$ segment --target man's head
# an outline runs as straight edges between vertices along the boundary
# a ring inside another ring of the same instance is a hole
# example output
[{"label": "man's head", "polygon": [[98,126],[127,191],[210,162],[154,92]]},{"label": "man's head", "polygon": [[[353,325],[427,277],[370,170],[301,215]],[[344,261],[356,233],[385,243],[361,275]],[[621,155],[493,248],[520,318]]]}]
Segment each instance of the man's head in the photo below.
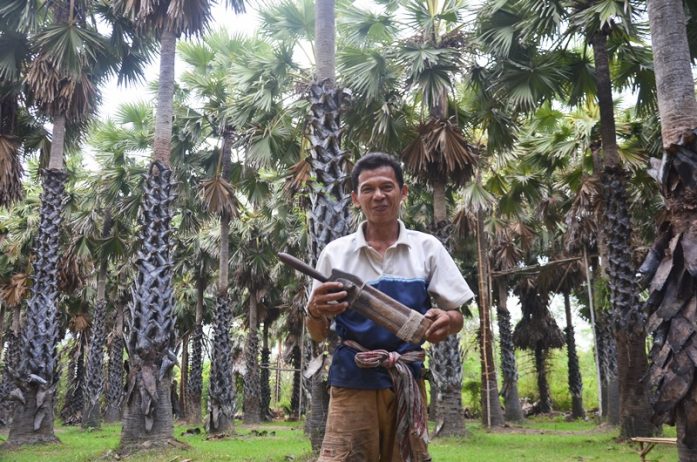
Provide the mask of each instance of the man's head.
[{"label": "man's head", "polygon": [[398,162],[389,155],[382,153],[370,153],[360,159],[354,167],[352,174],[353,189],[352,196],[353,204],[362,210],[369,224],[379,226],[396,223],[399,216],[399,208],[402,200],[407,196],[408,188],[404,185],[402,169]]},{"label": "man's head", "polygon": [[404,185],[403,171],[399,162],[391,155],[381,152],[370,152],[358,160],[354,166],[351,175],[352,191],[356,192],[358,188],[360,173],[366,170],[374,170],[380,167],[390,167],[394,172],[400,190]]}]

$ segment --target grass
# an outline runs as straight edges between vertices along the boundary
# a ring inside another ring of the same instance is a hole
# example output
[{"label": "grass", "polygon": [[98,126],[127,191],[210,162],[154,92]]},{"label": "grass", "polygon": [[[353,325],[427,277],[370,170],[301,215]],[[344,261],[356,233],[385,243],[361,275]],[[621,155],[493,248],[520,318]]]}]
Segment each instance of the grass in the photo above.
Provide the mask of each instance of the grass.
[{"label": "grass", "polygon": [[[482,460],[488,462],[533,461],[538,462],[639,461],[635,445],[616,443],[616,429],[596,426],[593,422],[566,422],[559,418],[537,418],[520,426],[510,427],[494,432],[486,432],[478,422],[468,422],[469,436],[462,438],[441,438],[431,442],[430,451],[435,462],[456,462]],[[309,442],[303,432],[302,422],[274,422],[257,426],[238,425],[234,436],[221,440],[206,440],[205,435],[182,435],[187,427],[177,425],[175,429],[176,438],[189,445],[189,449],[142,453],[118,460],[129,462],[239,461],[258,462],[284,461],[307,462],[312,460]],[[36,446],[10,451],[0,449],[0,462],[62,462],[115,461],[114,450],[119,444],[120,425],[105,425],[101,430],[86,432],[77,427],[55,427],[62,444]],[[675,447],[655,447],[648,460],[659,462],[672,462],[678,460]],[[0,433],[0,442],[7,439],[7,431]]]}]

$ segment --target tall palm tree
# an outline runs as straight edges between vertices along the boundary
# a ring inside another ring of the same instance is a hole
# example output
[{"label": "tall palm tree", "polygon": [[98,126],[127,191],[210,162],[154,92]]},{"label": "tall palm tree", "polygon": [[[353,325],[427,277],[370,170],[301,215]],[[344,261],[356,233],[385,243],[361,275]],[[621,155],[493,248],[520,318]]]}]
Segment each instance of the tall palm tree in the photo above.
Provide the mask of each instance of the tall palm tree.
[{"label": "tall palm tree", "polygon": [[[121,438],[121,448],[128,452],[146,439],[162,446],[171,436],[173,425],[170,398],[171,369],[177,361],[173,351],[175,343],[171,278],[171,233],[172,203],[175,197],[172,173],[170,166],[173,110],[175,49],[177,37],[182,34],[193,35],[201,33],[208,21],[210,14],[210,2],[203,0],[186,5],[165,0],[154,3],[115,1],[112,6],[115,11],[132,20],[144,30],[150,30],[156,34],[160,43],[160,65],[152,163],[146,181],[142,217],[142,246],[138,259],[138,276],[135,282],[131,307],[131,328],[127,347],[129,354],[129,377],[126,416]],[[230,0],[229,4],[237,11],[244,9],[241,0]]]},{"label": "tall palm tree", "polygon": [[[610,1],[582,2],[546,7],[536,1],[509,1],[506,7],[509,22],[508,33],[504,27],[493,33],[505,50],[504,55],[511,51],[531,57],[547,56],[546,63],[556,75],[554,93],[567,95],[573,105],[590,96],[597,99],[600,110],[600,134],[602,146],[602,162],[606,225],[601,228],[608,250],[608,273],[612,290],[612,302],[617,328],[615,333],[618,345],[621,397],[622,402],[620,430],[622,437],[654,434],[657,430],[650,422],[646,386],[640,379],[646,372],[645,336],[632,264],[630,247],[627,238],[631,233],[630,218],[627,211],[624,167],[618,155],[612,99],[612,85],[610,71],[610,51],[635,50],[641,48],[633,44],[611,50],[608,44],[612,42],[630,43],[637,40],[634,5],[629,3],[623,9]],[[588,85],[588,79],[580,78],[568,79],[565,85],[563,75],[568,71],[580,76],[586,75],[590,64],[585,54],[569,61],[567,51],[559,48],[549,53],[538,47],[520,50],[519,43],[537,43],[544,38],[560,45],[573,38],[581,39],[592,48],[595,66],[593,80],[596,85]],[[638,72],[627,78],[644,89],[650,89],[651,81],[645,86]],[[550,60],[555,54],[567,57],[566,63],[574,66],[565,69],[564,61]],[[537,98],[534,92],[517,92],[528,96],[528,104],[534,104]],[[652,91],[638,92],[645,97],[644,102],[650,103]],[[548,78],[537,82],[546,87],[553,79]],[[505,71],[506,64],[501,68],[510,76],[516,72]],[[594,86],[595,93],[587,93]]]},{"label": "tall palm tree", "polygon": [[[57,362],[56,349],[59,333],[56,304],[57,290],[57,263],[59,256],[59,240],[66,176],[63,160],[67,128],[77,128],[94,112],[97,96],[96,87],[112,68],[114,61],[106,46],[105,40],[92,25],[86,22],[86,12],[90,5],[60,4],[54,3],[44,9],[21,8],[21,2],[13,2],[3,12],[3,16],[21,13],[20,31],[32,30],[35,34],[32,45],[35,55],[27,70],[25,79],[34,102],[42,113],[53,119],[53,137],[47,167],[43,176],[44,188],[38,238],[36,244],[32,293],[28,306],[27,323],[23,332],[23,354],[17,373],[17,388],[15,396],[25,404],[17,410],[8,441],[12,445],[56,440],[53,430],[53,402],[57,377],[56,370]],[[41,18],[41,14],[48,14],[48,18]]]},{"label": "tall palm tree", "polygon": [[697,102],[694,95],[691,67],[691,58],[685,27],[685,16],[678,3],[668,0],[649,2],[649,16],[653,49],[664,154],[660,166],[655,173],[668,211],[667,220],[659,226],[659,237],[640,270],[652,278],[648,304],[652,312],[647,327],[654,337],[649,378],[654,393],[652,398],[656,421],[676,424],[678,436],[678,454],[681,462],[697,460],[697,374],[697,338],[694,333],[697,317],[695,309],[695,234],[694,205],[695,189],[694,174],[697,155],[694,131],[697,126]]}]

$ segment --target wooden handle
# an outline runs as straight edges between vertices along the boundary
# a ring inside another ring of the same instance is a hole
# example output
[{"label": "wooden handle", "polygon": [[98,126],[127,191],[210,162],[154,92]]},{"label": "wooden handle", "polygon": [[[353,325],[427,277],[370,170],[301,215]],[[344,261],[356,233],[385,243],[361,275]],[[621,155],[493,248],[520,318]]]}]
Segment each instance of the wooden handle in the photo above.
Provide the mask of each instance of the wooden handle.
[{"label": "wooden handle", "polygon": [[291,255],[285,253],[279,252],[277,255],[282,262],[292,267],[298,271],[311,277],[321,282],[327,282],[328,278],[317,271],[313,268],[302,261]]}]

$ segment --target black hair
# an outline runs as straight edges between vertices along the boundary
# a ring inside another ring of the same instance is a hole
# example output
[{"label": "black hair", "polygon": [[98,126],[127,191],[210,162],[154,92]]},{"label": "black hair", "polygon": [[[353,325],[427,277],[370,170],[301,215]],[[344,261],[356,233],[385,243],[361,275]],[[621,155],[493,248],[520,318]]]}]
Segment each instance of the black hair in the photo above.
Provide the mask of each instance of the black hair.
[{"label": "black hair", "polygon": [[351,175],[352,191],[357,191],[359,176],[364,170],[374,170],[386,166],[392,168],[393,170],[400,189],[404,186],[404,179],[403,170],[398,160],[393,156],[383,152],[369,152],[358,160],[354,166]]}]

